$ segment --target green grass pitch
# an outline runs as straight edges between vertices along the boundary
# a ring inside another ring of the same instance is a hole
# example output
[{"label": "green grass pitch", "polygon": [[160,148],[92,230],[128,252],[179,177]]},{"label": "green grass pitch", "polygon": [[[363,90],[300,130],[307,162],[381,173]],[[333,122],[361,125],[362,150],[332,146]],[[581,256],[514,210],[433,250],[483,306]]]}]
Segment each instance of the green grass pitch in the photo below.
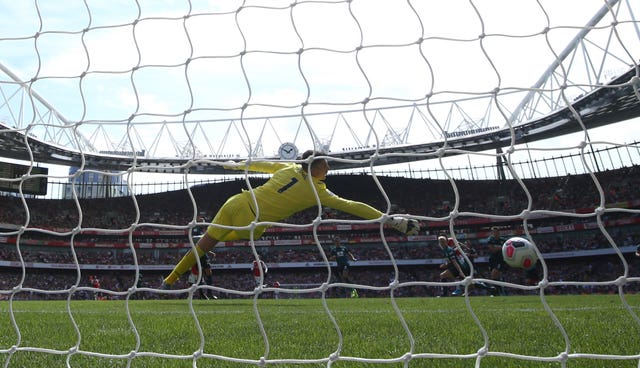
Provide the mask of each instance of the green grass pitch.
[{"label": "green grass pitch", "polygon": [[[254,367],[264,363],[269,367],[475,367],[476,355],[488,340],[488,351],[480,361],[480,367],[563,367],[556,357],[568,349],[568,367],[638,367],[640,355],[640,325],[637,320],[640,303],[640,295],[624,295],[631,309],[631,314],[617,295],[576,295],[572,296],[545,296],[544,300],[568,335],[566,340],[552,318],[545,310],[543,300],[538,296],[418,298],[300,299],[244,299],[194,300],[192,311],[188,300],[74,301],[32,301],[0,301],[0,367],[194,367],[205,367]],[[523,360],[513,356],[494,355],[495,352],[543,357],[545,361]],[[599,354],[597,360],[573,354]],[[202,331],[202,339],[191,312],[196,315]],[[470,310],[474,313],[486,333],[479,328]],[[194,354],[202,348],[205,356]],[[16,329],[10,315],[15,315]],[[623,357],[612,360],[614,354]]]}]

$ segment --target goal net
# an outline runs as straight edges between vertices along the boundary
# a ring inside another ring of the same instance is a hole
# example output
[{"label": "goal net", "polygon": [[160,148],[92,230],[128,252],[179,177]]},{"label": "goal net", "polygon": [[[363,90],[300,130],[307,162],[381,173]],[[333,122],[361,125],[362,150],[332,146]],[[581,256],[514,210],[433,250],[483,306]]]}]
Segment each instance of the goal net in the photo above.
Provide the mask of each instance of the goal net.
[{"label": "goal net", "polygon": [[[638,116],[640,112],[640,30],[638,1],[384,1],[378,0],[276,1],[16,1],[0,0],[0,199],[0,358],[6,367],[55,365],[78,366],[406,366],[595,366],[640,363],[639,274],[636,253],[640,230]],[[326,181],[329,188],[344,198],[367,202],[385,214],[380,218],[366,221],[319,205],[276,223],[251,221],[249,239],[222,243],[209,258],[214,281],[201,261],[170,290],[160,290],[160,282],[195,242],[224,201],[241,190],[254,191],[269,175],[228,168],[246,163],[298,162],[307,148],[322,152],[332,169]],[[501,233],[497,245],[516,235],[530,241],[538,265],[529,270],[494,263],[489,250],[494,227]],[[337,269],[331,246],[337,237],[354,253],[348,277]],[[393,215],[420,222],[419,234],[407,236],[384,224]],[[467,269],[451,268],[437,240],[441,235]],[[250,265],[262,258],[268,267],[253,276]],[[582,295],[582,299],[561,299],[557,294]],[[265,224],[269,229],[261,238],[254,231]]]}]

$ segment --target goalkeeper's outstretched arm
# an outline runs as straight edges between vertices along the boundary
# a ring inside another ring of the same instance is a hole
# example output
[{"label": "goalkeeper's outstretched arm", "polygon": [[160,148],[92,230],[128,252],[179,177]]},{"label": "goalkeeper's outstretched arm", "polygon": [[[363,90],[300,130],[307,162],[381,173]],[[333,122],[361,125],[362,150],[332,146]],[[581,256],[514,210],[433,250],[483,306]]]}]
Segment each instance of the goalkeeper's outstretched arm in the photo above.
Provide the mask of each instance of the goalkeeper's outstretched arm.
[{"label": "goalkeeper's outstretched arm", "polygon": [[[326,189],[320,199],[323,205],[351,214],[358,217],[371,220],[382,217],[384,214],[380,211],[365,203],[346,199],[340,197],[327,190]],[[395,216],[388,219],[385,223],[402,233],[410,236],[417,235],[420,229],[420,224],[417,220],[400,216]]]}]

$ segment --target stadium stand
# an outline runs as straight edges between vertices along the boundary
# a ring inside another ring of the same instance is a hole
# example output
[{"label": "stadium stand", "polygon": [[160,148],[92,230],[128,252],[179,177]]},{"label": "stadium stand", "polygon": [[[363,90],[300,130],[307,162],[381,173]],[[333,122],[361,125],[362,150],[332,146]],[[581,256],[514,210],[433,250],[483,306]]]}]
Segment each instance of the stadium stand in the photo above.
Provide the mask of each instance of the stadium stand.
[{"label": "stadium stand", "polygon": [[[26,202],[32,216],[24,233],[20,235],[20,249],[16,249],[17,235],[0,235],[0,289],[10,289],[19,282],[23,260],[27,270],[23,287],[63,290],[76,282],[76,258],[87,287],[89,274],[99,277],[103,289],[122,291],[131,287],[134,279],[133,245],[142,277],[138,287],[154,287],[179,256],[191,247],[188,236],[193,207],[186,190],[137,196],[141,218],[134,227],[135,211],[130,197],[78,200],[82,210],[82,224],[74,201],[28,198]],[[327,253],[331,237],[338,233],[360,260],[353,265],[353,278],[364,285],[387,286],[392,276],[390,252],[400,269],[400,281],[438,281],[438,267],[442,262],[440,251],[435,245],[437,235],[449,229],[448,217],[455,202],[450,182],[441,180],[380,177],[380,182],[393,202],[392,212],[417,214],[443,220],[427,221],[420,236],[407,238],[390,230],[385,232],[390,251],[383,246],[377,225],[337,226],[329,220],[342,216],[324,208],[323,217],[328,222],[319,228],[319,236]],[[525,184],[531,194],[533,210],[554,210],[567,215],[534,217],[528,220],[529,230],[548,264],[549,280],[599,281],[610,280],[621,274],[621,264],[612,247],[597,226],[595,216],[577,217],[570,215],[592,213],[600,204],[600,196],[589,174],[556,178],[526,179]],[[278,227],[269,230],[255,245],[261,256],[270,266],[267,279],[289,285],[318,285],[327,281],[328,275],[325,264],[309,230]],[[461,195],[458,212],[516,215],[527,206],[527,196],[516,181],[474,181],[457,180]],[[236,242],[219,248],[214,266],[215,285],[224,289],[253,290],[249,271],[252,254],[248,242]],[[502,227],[505,237],[523,234],[522,220],[497,220],[468,214],[455,219],[456,236],[469,241],[478,253],[477,264],[481,277],[488,272],[483,242],[492,226]],[[633,167],[596,173],[596,177],[602,185],[605,203],[621,208],[638,209],[640,204],[636,188],[640,183],[640,169]],[[638,275],[639,261],[634,255],[636,245],[640,243],[640,218],[632,212],[602,214],[605,227],[630,264],[632,275]],[[326,178],[338,194],[384,208],[384,201],[370,177],[363,175],[334,175]],[[191,188],[200,212],[209,218],[229,195],[238,192],[246,183],[240,180]],[[5,234],[13,234],[27,219],[22,201],[13,196],[0,196],[0,227]],[[547,288],[548,293],[614,292],[615,287],[583,287],[568,286]],[[439,295],[436,287],[406,287],[395,290],[397,296]],[[530,282],[521,270],[508,270],[505,279],[523,284]],[[316,209],[295,216],[287,221],[298,224],[311,223]],[[63,293],[42,295],[27,293],[18,297],[27,299],[66,298]],[[360,295],[366,297],[386,295],[365,289]],[[38,229],[53,230],[65,235],[53,236]],[[640,286],[629,284],[626,291],[637,292]],[[182,226],[179,230],[167,228],[160,223]],[[86,293],[78,293],[75,298],[92,298]],[[157,296],[141,292],[138,297],[151,298]],[[69,230],[81,228],[77,235]],[[187,287],[186,280],[180,286]]]}]

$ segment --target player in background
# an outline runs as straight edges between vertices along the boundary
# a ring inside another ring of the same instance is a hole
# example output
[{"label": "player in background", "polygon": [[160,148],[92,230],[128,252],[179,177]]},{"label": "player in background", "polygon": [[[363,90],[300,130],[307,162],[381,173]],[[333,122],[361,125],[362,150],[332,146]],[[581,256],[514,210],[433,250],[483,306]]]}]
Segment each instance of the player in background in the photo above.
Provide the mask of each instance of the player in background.
[{"label": "player in background", "polygon": [[[309,150],[302,155],[303,164],[282,162],[249,162],[237,164],[233,163],[229,164],[228,169],[253,171],[272,174],[271,178],[264,184],[253,189],[253,193],[246,190],[229,198],[217,213],[207,231],[198,241],[195,248],[197,255],[193,254],[191,250],[179,261],[172,271],[163,281],[161,288],[165,289],[171,287],[183,274],[189,270],[201,255],[210,251],[221,241],[230,241],[242,239],[250,239],[251,230],[224,228],[215,225],[238,226],[246,226],[255,221],[266,222],[278,222],[306,209],[320,205],[344,212],[360,218],[372,220],[380,218],[385,214],[367,204],[342,198],[331,192],[324,182],[330,166],[322,152]],[[420,228],[418,221],[402,217],[391,217],[386,219],[386,223],[395,229],[407,235],[416,235]],[[253,239],[260,238],[268,226],[260,225],[253,228]]]},{"label": "player in background", "polygon": [[261,287],[264,283],[264,279],[268,271],[268,267],[264,261],[260,259],[254,259],[252,263],[251,270],[254,279],[255,287]]},{"label": "player in background", "polygon": [[[470,263],[474,257],[474,253],[473,249],[463,242],[458,241],[459,247],[456,247],[453,238],[447,238],[444,236],[438,236],[438,243],[447,262],[439,267],[444,270],[440,275],[441,281],[462,279],[471,274],[471,270]],[[480,287],[488,291],[493,296],[498,290],[493,286],[480,281],[473,281],[472,285]],[[459,296],[464,295],[464,291],[461,285],[457,285],[456,289],[452,293],[453,296]],[[445,288],[443,285],[442,292],[442,296],[446,296]],[[474,273],[478,269],[474,266]]]},{"label": "player in background", "polygon": [[[202,255],[199,261],[203,274],[200,280],[200,285],[213,285],[212,267],[209,261],[215,259],[215,253],[211,251]],[[188,277],[188,283],[194,284],[198,282],[199,272],[198,264],[194,263],[190,270],[190,273]],[[196,242],[204,235],[205,231],[202,226],[194,226],[191,230],[191,232],[194,242]],[[198,290],[201,299],[218,299],[211,290],[201,289]],[[197,216],[197,223],[205,223],[206,219],[202,216]]]},{"label": "player in background", "polygon": [[[486,239],[489,258],[490,279],[498,281],[502,281],[502,273],[506,266],[502,253],[502,246],[507,239],[501,236],[499,227],[491,227],[491,235]],[[497,286],[500,295],[505,295],[505,289],[501,286]]]},{"label": "player in background", "polygon": [[[200,237],[204,235],[205,231],[206,230],[202,228],[202,226],[197,225],[192,228],[191,233],[195,241],[197,241]],[[202,216],[198,216],[196,220],[198,224],[199,223],[205,223],[206,219]]]},{"label": "player in background", "polygon": [[[215,253],[211,251],[206,254],[203,254],[200,258],[200,263],[202,270],[203,274],[200,280],[200,285],[213,285],[213,277],[212,268],[210,263],[210,259],[215,261]],[[199,270],[197,264],[194,264],[191,269],[188,279],[190,283],[194,284],[198,282]],[[212,290],[200,288],[199,293],[200,299],[217,299]]]},{"label": "player in background", "polygon": [[[131,294],[131,299],[134,299],[145,300],[146,298],[147,293],[146,292],[136,291],[138,292]],[[136,284],[136,288],[141,288],[146,286],[143,285],[145,285],[143,273],[139,273],[138,275],[138,279]]]},{"label": "player in background", "polygon": [[[337,236],[333,238],[333,245],[330,251],[331,256],[336,262],[335,274],[338,281],[345,283],[352,283],[349,271],[350,261],[357,261],[354,255],[341,243],[341,239]],[[354,287],[349,294],[347,291],[345,296],[347,296],[354,298],[359,296],[357,291]]]},{"label": "player in background", "polygon": [[[100,281],[98,277],[94,275],[90,275],[89,277],[89,281],[92,287],[96,289],[100,289],[101,286]],[[98,291],[94,291],[94,300],[103,300],[102,294]]]},{"label": "player in background", "polygon": [[534,266],[524,271],[525,283],[527,285],[535,285],[539,283],[541,278],[540,271],[540,260],[538,260]]}]

